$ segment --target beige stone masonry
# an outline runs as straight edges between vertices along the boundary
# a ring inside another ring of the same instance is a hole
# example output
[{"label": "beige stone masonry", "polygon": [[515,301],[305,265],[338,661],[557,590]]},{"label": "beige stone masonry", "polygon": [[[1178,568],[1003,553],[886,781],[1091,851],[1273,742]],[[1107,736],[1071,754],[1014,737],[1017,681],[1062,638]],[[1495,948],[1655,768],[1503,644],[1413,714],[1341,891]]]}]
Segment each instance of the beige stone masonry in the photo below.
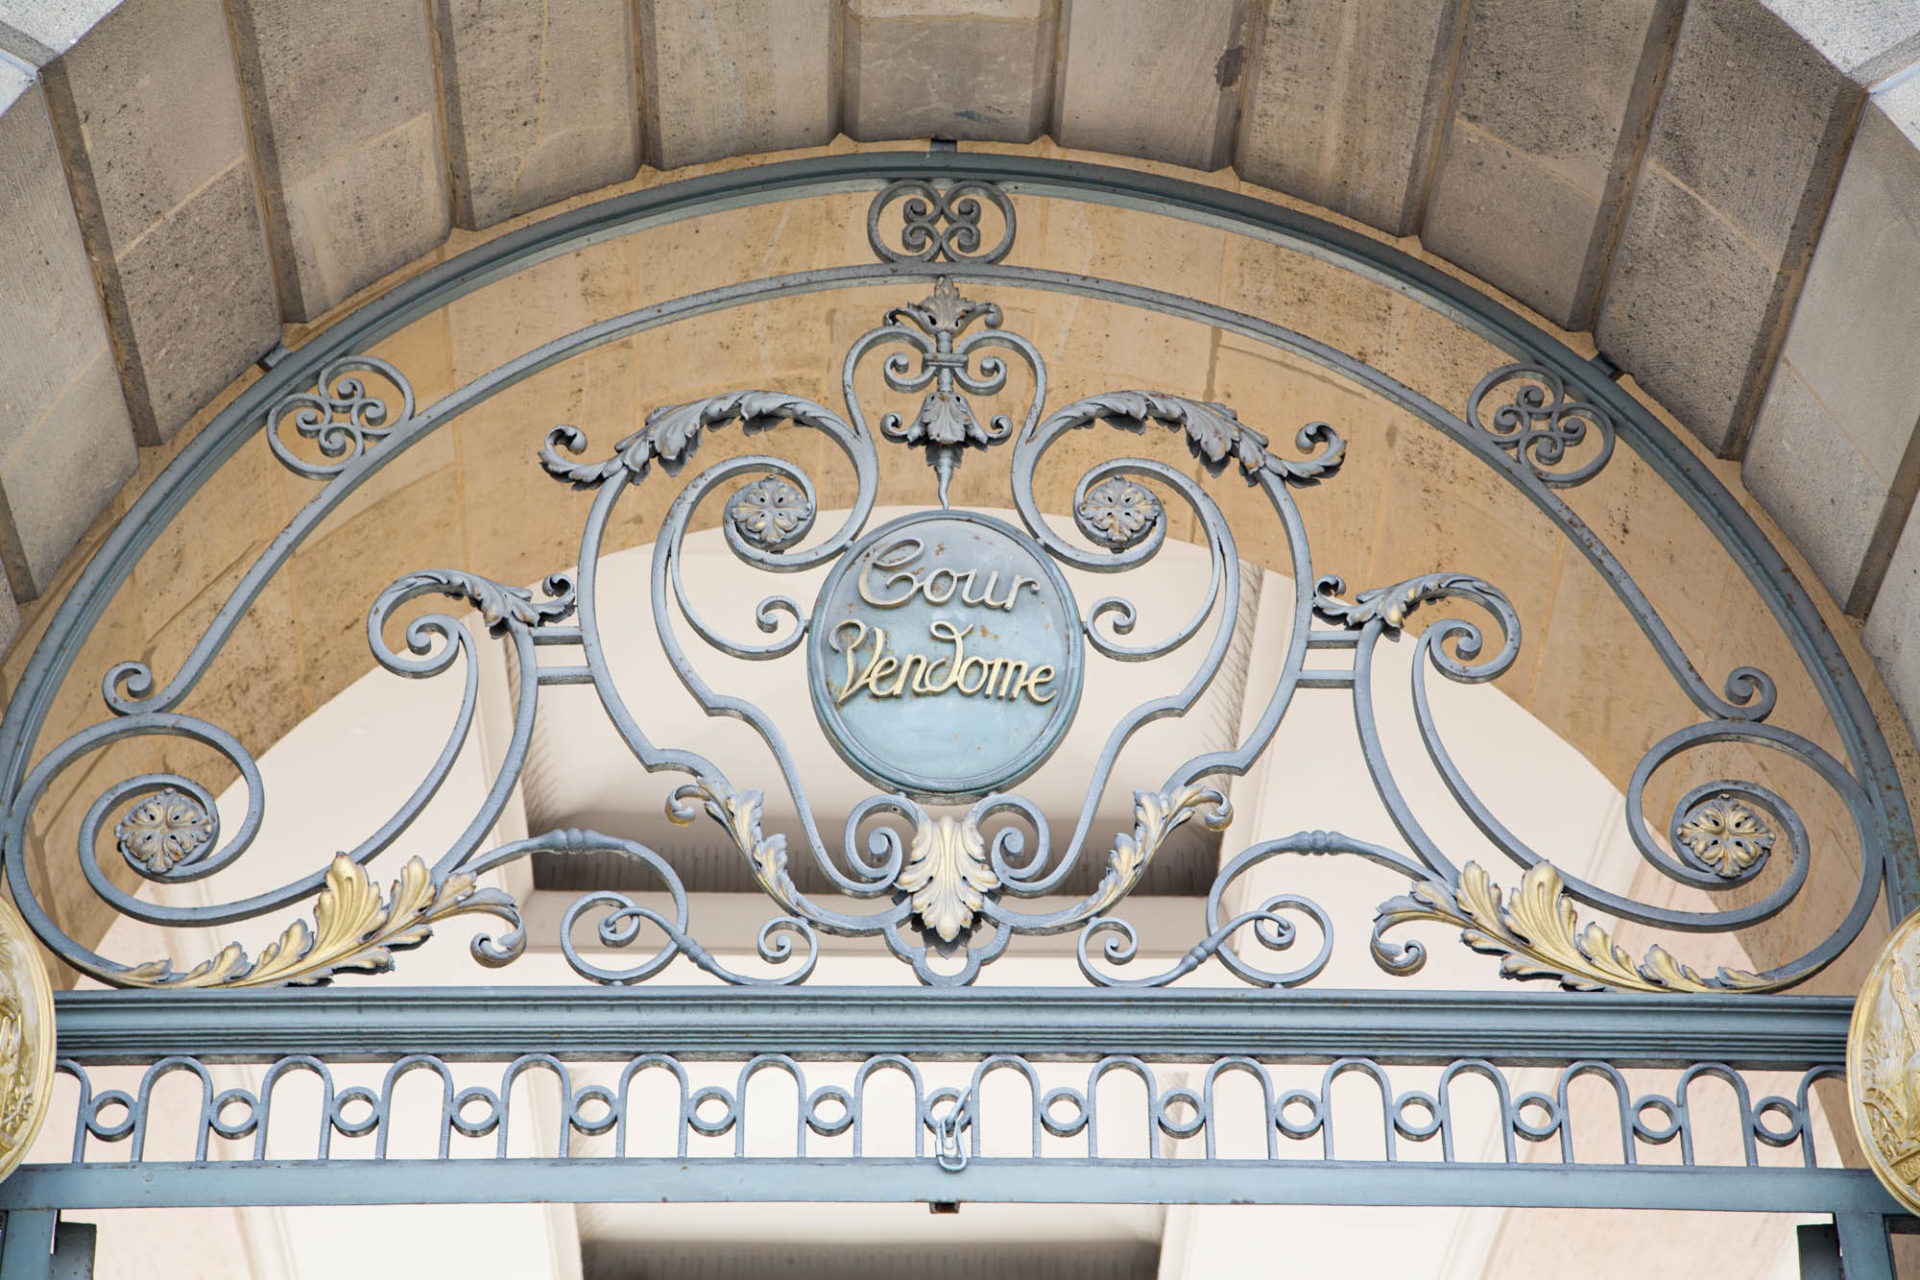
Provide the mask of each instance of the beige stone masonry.
[{"label": "beige stone masonry", "polygon": [[1055,0],[846,0],[842,100],[843,130],[859,141],[928,137],[1023,142],[1037,138],[1047,128],[1058,17]]},{"label": "beige stone masonry", "polygon": [[743,154],[827,143],[839,130],[838,78],[841,6],[834,0],[636,0],[643,61],[644,131],[649,162],[667,169]]},{"label": "beige stone masonry", "polygon": [[[44,92],[24,71],[0,58],[0,212],[0,310],[0,553],[14,596],[29,600],[46,589],[95,516],[107,506],[135,466],[134,434],[95,293],[95,285],[68,192]],[[12,639],[15,613],[0,614],[0,630]]]},{"label": "beige stone masonry", "polygon": [[619,55],[635,48],[629,0],[569,0],[565,3],[511,4],[490,0],[435,0],[432,7],[456,222],[465,227],[484,227],[584,190],[632,178],[641,161],[635,56]]},{"label": "beige stone masonry", "polygon": [[266,201],[267,222],[286,319],[311,320],[368,283],[439,245],[451,226],[449,189],[427,14],[423,5],[395,5],[384,0],[338,0],[322,5],[299,0],[228,0],[227,7],[252,140]]},{"label": "beige stone masonry", "polygon": [[137,435],[147,445],[167,439],[217,392],[279,339],[279,306],[263,230],[227,28],[220,0],[148,0],[58,7],[8,0],[0,8],[0,46],[39,47],[41,72],[75,207],[92,262]]}]

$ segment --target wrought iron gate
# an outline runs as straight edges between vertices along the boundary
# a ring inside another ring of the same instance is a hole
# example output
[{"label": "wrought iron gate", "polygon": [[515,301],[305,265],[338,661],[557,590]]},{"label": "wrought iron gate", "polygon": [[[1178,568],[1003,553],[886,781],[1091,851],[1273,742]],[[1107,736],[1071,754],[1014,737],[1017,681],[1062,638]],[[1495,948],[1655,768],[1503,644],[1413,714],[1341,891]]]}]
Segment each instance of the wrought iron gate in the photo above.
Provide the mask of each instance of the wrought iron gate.
[{"label": "wrought iron gate", "polygon": [[[1913,905],[1913,830],[1890,754],[1843,653],[1777,553],[1704,464],[1612,379],[1613,372],[1446,274],[1379,242],[1236,193],[1096,166],[943,151],[802,160],[669,184],[536,223],[425,272],[280,358],[179,455],[106,540],[45,631],[0,732],[11,981],[1,1147],[22,1160],[58,1074],[77,1085],[68,1161],[20,1166],[0,1186],[6,1276],[46,1274],[55,1210],[87,1207],[551,1200],[1058,1200],[1638,1207],[1831,1212],[1850,1277],[1889,1275],[1885,1224],[1913,1205],[1920,1122],[1904,1073],[1920,1037],[1907,992],[1911,939],[1901,931],[1859,1001],[1851,1096],[1874,1170],[1823,1166],[1813,1138],[1815,1086],[1846,1076],[1851,998],[1777,994],[1822,972],[1862,934],[1883,894],[1895,922]],[[777,297],[860,288],[883,299],[839,369],[839,408],[778,389],[729,390],[652,410],[631,434],[541,423],[527,444],[556,483],[592,492],[574,570],[533,589],[423,564],[371,600],[365,639],[389,672],[468,682],[447,747],[407,803],[373,834],[275,891],[209,907],[163,906],[125,888],[205,879],[248,852],[265,803],[257,765],[237,735],[180,707],[302,540],[391,459],[509,386],[627,335]],[[1132,387],[1053,404],[1043,350],[1006,321],[995,296],[1045,290],[1143,308],[1270,344],[1400,407],[1526,495],[1606,582],[1698,714],[1649,750],[1625,787],[1630,833],[1647,865],[1736,906],[1686,911],[1586,883],[1512,832],[1453,757],[1431,709],[1429,681],[1492,681],[1514,663],[1526,621],[1497,581],[1442,569],[1397,582],[1342,582],[1339,550],[1311,546],[1300,505],[1341,480],[1349,446],[1338,423],[1288,421],[1285,406],[1228,405]],[[457,298],[573,249],[718,209],[868,189],[871,261],[741,282],[655,304],[554,339],[426,404],[374,344]],[[1461,405],[1440,404],[1363,360],[1264,318],[1128,282],[1013,263],[1024,198],[1138,208],[1286,246],[1393,288],[1507,351]],[[489,846],[524,763],[543,689],[590,685],[639,769],[682,775],[673,817],[719,830],[772,909],[749,967],[703,946],[672,851],[571,828]],[[1257,761],[1302,689],[1349,696],[1372,781],[1401,838],[1394,846],[1314,828],[1229,851],[1178,961],[1144,973],[1126,907],[1176,831],[1227,823],[1229,780]],[[166,526],[191,519],[229,458],[259,448],[313,486],[311,500],[235,583],[229,601],[175,671],[128,660],[98,673],[106,718],[51,746],[40,739],[83,639]],[[1775,723],[1777,676],[1748,665],[1704,675],[1601,535],[1567,502],[1626,450],[1684,499],[1779,622],[1832,725],[1837,751]],[[622,496],[680,475],[708,434],[819,434],[852,496],[830,516],[816,475],[778,450],[725,457],[686,478],[657,528],[650,591],[659,644],[703,712],[749,724],[770,765],[751,779],[662,739],[611,671],[597,614],[597,566]],[[1278,675],[1241,740],[1145,779],[1110,776],[1136,730],[1192,711],[1226,662],[1245,588],[1235,531],[1214,486],[1254,489],[1284,537],[1291,608]],[[480,964],[510,965],[529,945],[521,903],[481,879],[520,859],[616,858],[652,890],[595,889],[567,910],[557,945],[590,989],[303,987],[373,971],[469,914]],[[1340,922],[1285,887],[1238,900],[1248,877],[1301,858],[1360,859],[1385,885],[1366,947],[1384,975],[1414,974],[1429,954],[1405,929],[1439,922],[1509,975],[1565,990],[1469,993],[1319,990]],[[478,635],[456,611],[473,610],[516,671],[511,741],[481,808],[452,847],[417,851],[384,889],[368,864],[394,850],[448,773],[475,720]],[[77,876],[119,913],[162,926],[221,926],[311,900],[312,915],[251,956],[232,944],[193,968],[103,956],[55,922],[42,875]],[[170,736],[215,752],[248,792],[238,829],[223,828],[210,785],[166,768],[111,781],[88,806],[74,848],[35,850],[34,815],[53,781],[106,746]],[[833,831],[815,813],[785,725],[702,675],[705,655],[803,667],[815,720],[845,767],[875,787]],[[1404,799],[1375,717],[1377,649],[1406,637],[1418,737],[1456,804],[1505,860],[1498,868],[1450,855]],[[1591,916],[1709,935],[1767,922],[1843,876],[1847,905],[1833,928],[1769,967],[1702,969],[1663,946],[1632,953]],[[1710,776],[1649,822],[1649,779],[1688,753],[1728,744],[1787,756],[1827,787],[1853,838],[1836,848],[1761,779]],[[766,588],[746,639],[701,615],[684,574],[684,540],[704,521],[747,571],[828,574],[811,603]],[[1208,579],[1192,617],[1145,642],[1125,583],[1189,525]],[[1018,790],[1076,723],[1110,725],[1070,823]],[[1081,704],[1089,661],[1156,662],[1180,650],[1199,658],[1182,686],[1126,709]],[[1072,935],[1083,989],[976,987],[985,968],[1040,934]],[[807,987],[825,935],[859,940],[910,969],[920,989]],[[875,518],[883,450],[925,455],[923,510]],[[1009,454],[1011,521],[953,503],[957,476]],[[1060,516],[1035,491],[1050,449],[1097,439]],[[26,930],[71,969],[126,991],[45,993]],[[321,1091],[294,1156],[281,1091],[293,1080]],[[1134,787],[1130,829],[1101,830],[1097,806],[1110,781]],[[1122,592],[1078,604],[1062,568],[1119,582]],[[729,989],[644,985],[687,961]],[[1172,466],[1135,439],[1182,441],[1199,467]],[[796,815],[782,830],[763,819],[766,790],[783,790]],[[167,1079],[197,1089],[198,1107],[156,1108]],[[1731,1117],[1691,1103],[1707,1085],[1733,1091]],[[390,1153],[402,1130],[432,1136],[428,1155]],[[1180,984],[1197,971],[1241,979],[1239,991]],[[869,1106],[882,1089],[903,1090],[905,1110]],[[1467,1089],[1495,1100],[1486,1114],[1455,1101]]]}]

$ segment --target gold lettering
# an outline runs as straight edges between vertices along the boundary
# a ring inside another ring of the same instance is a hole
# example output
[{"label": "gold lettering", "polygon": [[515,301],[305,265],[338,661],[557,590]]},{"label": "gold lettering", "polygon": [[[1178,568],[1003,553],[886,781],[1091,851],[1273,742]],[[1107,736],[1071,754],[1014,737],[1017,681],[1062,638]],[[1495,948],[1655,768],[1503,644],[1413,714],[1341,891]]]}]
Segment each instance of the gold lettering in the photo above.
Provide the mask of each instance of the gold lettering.
[{"label": "gold lettering", "polygon": [[988,687],[990,696],[1011,700],[1018,696],[1018,691],[1026,676],[1028,663],[999,657],[993,661]]},{"label": "gold lettering", "polygon": [[1056,674],[1053,666],[1044,664],[1036,667],[1020,682],[1012,696],[1016,698],[1023,693],[1035,703],[1041,706],[1051,702],[1058,691],[1048,693],[1043,698],[1039,691],[1046,685],[1052,682]]},{"label": "gold lettering", "polygon": [[[917,561],[924,550],[924,543],[919,538],[905,537],[875,554],[867,570],[861,573],[857,581],[857,592],[864,601],[878,608],[897,608],[907,603],[920,588],[919,577],[905,568]],[[882,582],[883,588],[891,588],[903,581],[907,586],[906,592],[898,597],[887,599],[878,598],[870,591],[867,574],[874,570],[894,570],[903,571],[889,574]]]},{"label": "gold lettering", "polygon": [[868,604],[881,609],[901,608],[917,595],[929,604],[940,607],[958,598],[961,605],[1012,612],[1023,588],[1042,595],[1040,580],[1015,574],[1004,598],[994,598],[1000,581],[998,570],[987,571],[984,586],[980,582],[980,568],[957,570],[943,564],[924,571],[917,568],[926,550],[923,540],[907,536],[876,553],[856,580],[857,595]]},{"label": "gold lettering", "polygon": [[919,686],[923,683],[928,663],[927,655],[920,653],[909,653],[900,658],[898,676],[885,695],[891,697],[898,697],[908,690],[909,682],[909,673],[914,671],[917,664],[918,670],[912,677],[913,692],[918,696]]},{"label": "gold lettering", "polygon": [[[985,688],[990,677],[990,665],[987,660],[976,655],[969,655],[962,659],[956,659],[954,684],[963,695],[972,696],[981,693]],[[969,675],[977,671],[980,677],[979,681],[970,687],[967,682]]]},{"label": "gold lettering", "polygon": [[863,691],[872,699],[881,700],[905,696],[930,697],[954,690],[967,697],[982,696],[1010,701],[1026,699],[1037,705],[1048,705],[1058,694],[1048,688],[1058,675],[1052,665],[1029,666],[1024,660],[967,653],[966,640],[976,628],[937,618],[928,622],[929,638],[948,647],[937,655],[922,652],[896,653],[889,650],[889,631],[854,618],[841,622],[831,633],[830,646],[844,656],[845,672],[839,689],[833,692],[836,704],[843,704]]}]

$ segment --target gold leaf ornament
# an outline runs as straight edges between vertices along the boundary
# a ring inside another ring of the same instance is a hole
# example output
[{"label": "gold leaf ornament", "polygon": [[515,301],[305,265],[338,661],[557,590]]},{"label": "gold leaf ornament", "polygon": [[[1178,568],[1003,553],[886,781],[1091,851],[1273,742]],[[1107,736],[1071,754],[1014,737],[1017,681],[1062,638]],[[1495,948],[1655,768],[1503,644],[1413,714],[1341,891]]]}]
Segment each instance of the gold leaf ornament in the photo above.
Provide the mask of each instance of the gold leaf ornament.
[{"label": "gold leaf ornament", "polygon": [[430,936],[432,923],[459,914],[486,913],[511,921],[517,917],[517,903],[501,890],[478,887],[472,875],[455,871],[436,884],[426,864],[419,858],[408,860],[389,894],[383,895],[365,868],[343,854],[335,855],[315,903],[313,925],[297,919],[251,961],[239,943],[230,943],[209,959],[185,972],[175,972],[165,959],[102,976],[120,986],[149,988],[247,988],[324,983],[340,972],[380,973],[392,969],[394,952],[417,947]]},{"label": "gold leaf ornament", "polygon": [[1108,859],[1108,869],[1093,897],[1091,914],[1107,909],[1131,891],[1160,847],[1176,828],[1198,815],[1209,830],[1224,830],[1231,818],[1231,806],[1223,793],[1216,789],[1193,784],[1167,792],[1135,791],[1135,825],[1131,834],[1118,834]]},{"label": "gold leaf ornament", "polygon": [[1418,881],[1408,895],[1385,902],[1376,915],[1376,950],[1384,931],[1417,920],[1432,920],[1460,927],[1463,941],[1476,951],[1502,956],[1501,974],[1518,979],[1549,978],[1569,990],[1629,990],[1653,993],[1757,992],[1780,989],[1792,979],[1769,979],[1749,971],[1722,967],[1712,978],[1703,975],[1656,944],[1637,962],[1596,922],[1581,923],[1577,906],[1566,892],[1560,873],[1548,862],[1529,867],[1517,889],[1505,891],[1476,863],[1463,864],[1456,887],[1437,880]]},{"label": "gold leaf ornament", "polygon": [[895,884],[910,895],[910,902],[923,927],[950,944],[969,931],[988,894],[999,886],[998,876],[985,860],[983,835],[975,824],[943,816],[936,820],[923,818],[917,825],[906,863]]},{"label": "gold leaf ornament", "polygon": [[792,881],[787,869],[788,857],[784,833],[765,834],[762,827],[763,794],[757,790],[733,792],[704,777],[678,787],[669,803],[668,816],[676,825],[691,825],[701,808],[724,827],[731,842],[746,859],[759,884],[784,910],[801,915]]}]

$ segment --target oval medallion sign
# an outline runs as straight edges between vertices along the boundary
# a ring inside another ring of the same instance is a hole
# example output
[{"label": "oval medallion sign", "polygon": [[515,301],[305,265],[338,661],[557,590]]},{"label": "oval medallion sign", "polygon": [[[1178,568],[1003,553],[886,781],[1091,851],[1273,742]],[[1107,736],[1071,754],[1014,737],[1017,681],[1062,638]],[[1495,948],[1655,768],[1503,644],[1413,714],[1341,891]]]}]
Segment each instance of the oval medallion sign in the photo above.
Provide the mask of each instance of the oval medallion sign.
[{"label": "oval medallion sign", "polygon": [[1848,1089],[1855,1127],[1869,1164],[1882,1183],[1909,1211],[1920,1212],[1920,913],[1909,917],[1894,931],[1870,969],[1855,1004],[1847,1044]]},{"label": "oval medallion sign", "polygon": [[1003,522],[977,514],[930,511],[891,521],[862,540],[837,565],[819,594],[808,651],[811,693],[819,720],[840,755],[867,778],[919,798],[971,798],[1019,781],[1046,759],[1072,723],[1081,689],[1083,654],[1078,612],[1064,578],[1032,539]]}]

